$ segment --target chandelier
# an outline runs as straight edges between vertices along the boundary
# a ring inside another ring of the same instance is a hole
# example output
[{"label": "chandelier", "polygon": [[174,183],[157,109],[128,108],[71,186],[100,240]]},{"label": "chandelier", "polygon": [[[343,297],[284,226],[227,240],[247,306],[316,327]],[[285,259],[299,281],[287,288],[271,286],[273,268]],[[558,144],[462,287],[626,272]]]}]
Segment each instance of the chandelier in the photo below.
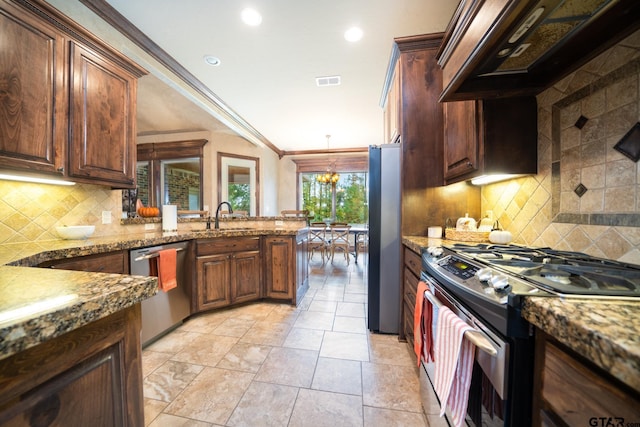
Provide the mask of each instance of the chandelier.
[{"label": "chandelier", "polygon": [[[328,184],[334,184],[338,182],[340,175],[336,172],[332,170],[330,164],[327,167],[327,171],[323,174],[317,174],[316,179],[319,183]],[[327,155],[329,158],[329,140],[332,135],[326,135],[327,141]]]}]

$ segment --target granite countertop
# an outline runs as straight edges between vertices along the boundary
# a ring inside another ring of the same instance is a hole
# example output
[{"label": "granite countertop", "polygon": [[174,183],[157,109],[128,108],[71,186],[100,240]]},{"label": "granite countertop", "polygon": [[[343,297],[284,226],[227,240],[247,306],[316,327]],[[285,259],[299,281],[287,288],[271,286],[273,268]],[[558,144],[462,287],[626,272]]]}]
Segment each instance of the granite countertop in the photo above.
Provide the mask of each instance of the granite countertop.
[{"label": "granite countertop", "polygon": [[188,240],[222,237],[239,237],[269,235],[295,235],[305,230],[275,229],[242,229],[204,230],[168,233],[156,232],[136,234],[125,234],[108,237],[98,237],[85,240],[54,240],[38,242],[0,244],[0,360],[26,349],[119,311],[154,295],[157,291],[157,278],[125,275],[33,268],[41,263],[48,261],[143,247]]},{"label": "granite countertop", "polygon": [[[525,297],[522,316],[532,324],[583,356],[608,373],[634,389],[640,392],[640,302],[625,301],[564,298],[550,296],[548,297]],[[402,243],[419,254],[422,247],[435,246],[454,242],[418,236],[403,236]]]},{"label": "granite countertop", "polygon": [[132,234],[124,234],[107,237],[97,237],[84,240],[52,240],[37,242],[13,243],[0,245],[0,265],[35,266],[47,261],[131,249],[189,240],[222,237],[236,237],[268,235],[295,235],[301,230],[293,229],[234,229],[185,231],[171,232],[155,232]]},{"label": "granite countertop", "polygon": [[640,392],[640,302],[584,299],[571,299],[556,297],[526,297],[524,303],[522,314],[526,320],[583,356],[619,380]]},{"label": "granite countertop", "polygon": [[157,278],[125,275],[7,266],[0,266],[0,360],[131,306],[157,293]]}]

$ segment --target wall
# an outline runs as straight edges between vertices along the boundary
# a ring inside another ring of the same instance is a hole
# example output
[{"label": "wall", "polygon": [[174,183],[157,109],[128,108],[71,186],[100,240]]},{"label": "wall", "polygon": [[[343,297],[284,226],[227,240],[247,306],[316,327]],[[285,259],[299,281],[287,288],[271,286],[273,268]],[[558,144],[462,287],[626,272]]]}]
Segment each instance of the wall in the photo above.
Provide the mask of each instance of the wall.
[{"label": "wall", "polygon": [[[585,252],[593,255],[640,264],[640,165],[613,148],[640,119],[640,31],[597,57],[538,96],[538,175],[482,187],[481,194],[482,213],[491,209],[504,227],[513,233],[515,242],[530,245],[552,247],[556,249]],[[580,196],[580,183],[586,191]]]}]

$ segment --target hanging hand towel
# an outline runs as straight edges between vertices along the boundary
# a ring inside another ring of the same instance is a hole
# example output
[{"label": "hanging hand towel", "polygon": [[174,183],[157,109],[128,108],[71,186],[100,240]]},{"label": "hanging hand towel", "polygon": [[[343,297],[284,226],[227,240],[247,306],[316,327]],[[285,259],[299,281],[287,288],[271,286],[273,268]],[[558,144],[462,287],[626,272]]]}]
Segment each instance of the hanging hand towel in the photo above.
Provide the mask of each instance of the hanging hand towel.
[{"label": "hanging hand towel", "polygon": [[158,252],[158,257],[152,258],[150,260],[150,275],[158,277],[158,286],[162,291],[167,292],[177,286],[176,270],[177,262],[177,253],[176,249],[166,249]]},{"label": "hanging hand towel", "polygon": [[426,283],[422,281],[418,282],[414,312],[414,322],[413,326],[414,344],[414,351],[417,357],[417,364],[420,365],[421,358],[424,353],[423,336],[424,338],[423,327],[423,319],[424,311],[428,311],[430,317],[432,312],[432,308],[427,300],[425,307],[425,301],[424,292],[428,290]]},{"label": "hanging hand towel", "polygon": [[469,388],[471,381],[475,347],[464,335],[467,330],[473,330],[473,328],[460,319],[446,306],[439,307],[435,352],[435,382],[434,387],[441,404],[440,417],[444,414],[447,407],[451,410],[452,422],[455,427],[464,425],[464,420],[467,408]]}]

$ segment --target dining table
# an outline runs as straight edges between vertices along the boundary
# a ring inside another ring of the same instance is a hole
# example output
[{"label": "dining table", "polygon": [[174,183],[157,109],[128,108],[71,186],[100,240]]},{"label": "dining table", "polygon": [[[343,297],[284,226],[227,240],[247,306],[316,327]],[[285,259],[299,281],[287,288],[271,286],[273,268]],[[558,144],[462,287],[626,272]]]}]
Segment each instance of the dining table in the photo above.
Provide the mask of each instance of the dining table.
[{"label": "dining table", "polygon": [[[358,239],[360,235],[368,235],[369,228],[367,223],[363,224],[353,223],[355,224],[347,224],[350,226],[349,233],[354,236],[354,251],[353,253],[355,261],[355,264],[358,264]],[[309,228],[312,230],[319,230],[321,229],[313,226]],[[328,227],[332,224],[328,224],[327,227]]]}]

